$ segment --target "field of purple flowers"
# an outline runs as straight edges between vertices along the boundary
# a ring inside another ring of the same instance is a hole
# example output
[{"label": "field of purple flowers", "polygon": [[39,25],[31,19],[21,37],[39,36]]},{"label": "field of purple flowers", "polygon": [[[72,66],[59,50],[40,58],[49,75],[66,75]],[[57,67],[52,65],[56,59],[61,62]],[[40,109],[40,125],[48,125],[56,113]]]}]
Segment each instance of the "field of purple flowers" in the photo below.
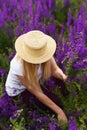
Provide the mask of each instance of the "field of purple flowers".
[{"label": "field of purple flowers", "polygon": [[[87,0],[43,0],[15,0],[14,1],[10,0],[0,0],[0,130],[87,130]],[[15,53],[14,44],[16,39],[19,35],[34,29],[37,29],[42,31],[51,36],[56,40],[57,44],[57,48],[56,52],[54,56],[57,63],[64,72],[68,75],[68,79],[66,83],[64,83],[60,80],[58,81],[52,77],[45,83],[50,87],[50,91],[53,91],[56,95],[61,101],[62,107],[68,117],[69,121],[68,126],[58,123],[56,115],[49,110],[40,109],[32,99],[30,101],[30,107],[29,109],[22,103],[17,99],[14,105],[11,99],[6,95],[4,91],[6,78],[9,68],[9,64]],[[63,87],[64,93],[60,91],[60,87]]]}]

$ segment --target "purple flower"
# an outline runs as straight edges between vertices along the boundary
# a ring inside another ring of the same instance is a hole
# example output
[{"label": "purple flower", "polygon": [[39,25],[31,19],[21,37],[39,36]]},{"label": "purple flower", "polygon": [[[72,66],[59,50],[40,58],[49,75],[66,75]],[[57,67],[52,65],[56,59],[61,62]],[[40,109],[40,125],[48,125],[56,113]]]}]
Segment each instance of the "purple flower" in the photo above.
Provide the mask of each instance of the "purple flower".
[{"label": "purple flower", "polygon": [[[40,1],[38,0],[37,2],[33,2],[33,0],[29,0],[26,2],[23,0],[22,2],[20,1],[14,1],[16,2],[11,1],[9,2],[8,0],[6,1],[2,5],[0,9],[0,27],[2,27],[3,29],[3,27],[7,30],[8,27],[9,29],[13,30],[14,37],[16,37],[24,33],[33,29],[36,29],[44,31],[46,30],[46,26],[47,24],[45,22],[46,20],[48,24],[49,22],[50,21],[55,21],[54,20],[53,10],[56,10],[55,9],[55,4],[54,0],[52,0],[46,1],[48,0]],[[49,31],[50,30],[48,30],[52,35],[54,34],[51,30],[53,31],[52,29]],[[54,9],[52,10],[48,10],[51,9],[49,8]],[[55,30],[54,30],[55,33],[57,31]],[[49,17],[49,21],[48,21],[48,17]],[[9,33],[12,31],[7,32]],[[53,29],[53,24],[52,27]],[[50,22],[51,23],[53,22]]]},{"label": "purple flower", "polygon": [[7,94],[6,92],[1,98],[0,101],[0,117],[2,117],[2,116],[6,118],[10,117],[13,113],[15,111],[19,108],[13,104],[12,100]]},{"label": "purple flower", "polygon": [[52,123],[50,123],[49,126],[50,130],[56,130],[56,128],[54,124]]},{"label": "purple flower", "polygon": [[2,76],[2,77],[6,75],[6,70],[4,69],[0,69],[0,76]]},{"label": "purple flower", "polygon": [[85,78],[85,82],[87,83],[87,76],[83,77]]},{"label": "purple flower", "polygon": [[83,113],[85,111],[83,110],[76,110],[75,112],[75,116],[76,114],[77,116]]},{"label": "purple flower", "polygon": [[73,67],[75,68],[73,69],[78,69],[76,70],[83,68],[87,68],[87,61],[79,61],[75,63]]},{"label": "purple flower", "polygon": [[76,119],[71,116],[69,120],[69,130],[77,130],[76,123]]},{"label": "purple flower", "polygon": [[15,54],[15,52],[13,52],[9,55],[8,60],[11,61],[12,60]]},{"label": "purple flower", "polygon": [[71,76],[70,78],[69,76],[68,81],[72,82],[73,78]]},{"label": "purple flower", "polygon": [[87,0],[84,1],[87,3]]},{"label": "purple flower", "polygon": [[68,0],[63,0],[63,3],[65,7],[69,7],[70,5],[70,1]]},{"label": "purple flower", "polygon": [[60,37],[63,37],[65,26],[64,28],[64,24],[63,23],[61,29],[60,33]]},{"label": "purple flower", "polygon": [[76,95],[76,92],[74,90],[72,93],[72,98],[74,99]]},{"label": "purple flower", "polygon": [[72,17],[72,16],[70,12],[68,12],[68,16],[67,23],[67,27],[70,28]]},{"label": "purple flower", "polygon": [[57,83],[55,79],[52,77],[44,83],[47,84],[45,85],[52,87],[52,88],[56,87]]}]

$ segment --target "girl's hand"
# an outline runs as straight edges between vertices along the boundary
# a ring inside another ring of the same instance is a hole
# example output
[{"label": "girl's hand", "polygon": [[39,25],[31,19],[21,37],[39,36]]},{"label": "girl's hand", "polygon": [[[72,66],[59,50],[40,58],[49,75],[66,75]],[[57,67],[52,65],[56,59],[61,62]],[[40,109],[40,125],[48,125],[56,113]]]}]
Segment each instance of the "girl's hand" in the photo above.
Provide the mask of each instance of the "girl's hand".
[{"label": "girl's hand", "polygon": [[61,123],[62,122],[67,124],[68,122],[68,120],[64,112],[62,110],[58,115],[58,121]]},{"label": "girl's hand", "polygon": [[29,87],[29,83],[27,79],[23,76],[21,76],[17,75],[18,78],[21,84],[27,87],[28,85]]}]

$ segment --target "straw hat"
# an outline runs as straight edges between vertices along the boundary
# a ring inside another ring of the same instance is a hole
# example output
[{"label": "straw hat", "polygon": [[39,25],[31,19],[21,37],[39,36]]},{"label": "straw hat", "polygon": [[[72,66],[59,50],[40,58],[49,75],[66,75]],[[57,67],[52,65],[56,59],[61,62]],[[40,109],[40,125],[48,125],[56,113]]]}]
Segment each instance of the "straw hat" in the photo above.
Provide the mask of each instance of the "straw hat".
[{"label": "straw hat", "polygon": [[39,64],[45,62],[51,58],[55,52],[56,48],[56,44],[55,40],[51,37],[38,30],[35,30],[31,31],[18,37],[15,43],[15,48],[19,56],[26,61],[30,63],[37,64]]}]

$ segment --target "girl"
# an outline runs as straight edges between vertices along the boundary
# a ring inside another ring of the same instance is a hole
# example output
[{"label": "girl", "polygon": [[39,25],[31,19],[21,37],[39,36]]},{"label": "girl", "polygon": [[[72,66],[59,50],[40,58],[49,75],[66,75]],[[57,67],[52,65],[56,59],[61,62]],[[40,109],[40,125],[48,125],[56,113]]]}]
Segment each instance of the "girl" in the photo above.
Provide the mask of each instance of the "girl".
[{"label": "girl", "polygon": [[55,40],[51,37],[38,30],[34,30],[32,31],[31,31],[18,37],[15,43],[16,54],[14,58],[12,60],[10,66],[10,68],[6,82],[6,91],[8,95],[12,97],[15,96],[16,96],[24,92],[26,89],[37,98],[37,99],[48,107],[56,113],[58,117],[58,120],[61,121],[67,122],[67,118],[64,112],[59,106],[55,104],[55,102],[50,99],[43,91],[41,87],[42,86],[44,81],[46,80],[51,76],[62,79],[64,81],[66,81],[67,77],[63,72],[57,65],[53,57],[53,55],[55,52],[56,48],[56,44]]}]

